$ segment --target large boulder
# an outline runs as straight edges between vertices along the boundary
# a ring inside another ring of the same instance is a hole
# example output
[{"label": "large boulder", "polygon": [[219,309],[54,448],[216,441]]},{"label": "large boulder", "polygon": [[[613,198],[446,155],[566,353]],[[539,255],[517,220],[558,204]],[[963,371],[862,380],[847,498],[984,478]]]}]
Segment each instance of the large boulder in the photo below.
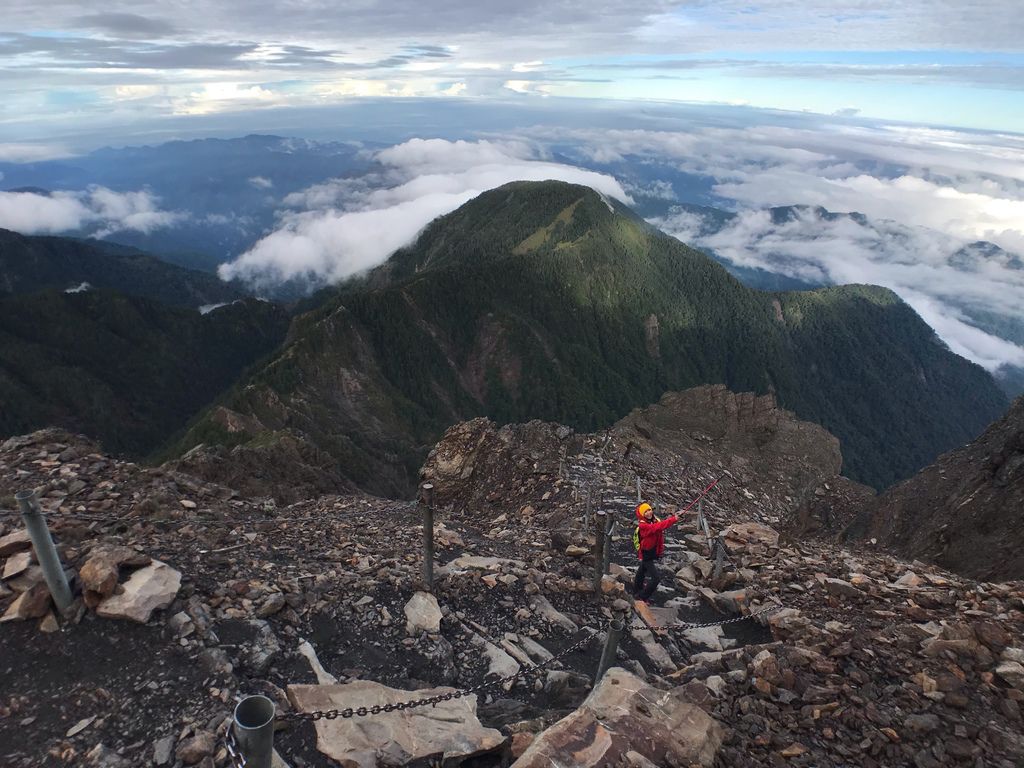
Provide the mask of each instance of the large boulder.
[{"label": "large boulder", "polygon": [[751,550],[758,550],[762,548],[773,548],[778,546],[779,534],[773,528],[751,521],[747,522],[734,523],[723,530],[721,535],[726,548],[731,552]]},{"label": "large boulder", "polygon": [[142,566],[151,563],[150,557],[128,547],[122,546],[105,546],[101,545],[94,548],[80,570],[79,576],[82,583],[85,601],[90,607],[94,607],[105,598],[113,594],[117,585],[121,566]]},{"label": "large boulder", "polygon": [[98,604],[96,611],[101,617],[130,619],[141,623],[146,623],[154,611],[165,608],[173,602],[181,583],[181,573],[162,562],[154,560],[151,564],[135,572],[123,586],[123,593],[110,596]]},{"label": "large boulder", "polygon": [[700,708],[686,700],[680,688],[664,691],[653,688],[621,668],[611,668],[578,709],[540,734],[514,764],[512,768],[547,768],[554,765],[582,768],[628,764],[627,753],[634,752],[656,765],[670,767],[711,766],[722,740],[723,731],[720,725]]},{"label": "large boulder", "polygon": [[[482,727],[476,714],[477,700],[475,694],[430,706],[360,718],[315,721],[318,750],[345,768],[376,768],[380,766],[401,766],[414,761],[425,763],[432,758],[454,765],[471,756],[495,753],[499,756],[506,750],[506,737],[496,730]],[[370,681],[356,681],[348,684],[328,685],[289,685],[288,690],[289,699],[297,712],[310,712],[391,704],[452,693],[453,688],[436,688],[412,692],[392,688]]]}]

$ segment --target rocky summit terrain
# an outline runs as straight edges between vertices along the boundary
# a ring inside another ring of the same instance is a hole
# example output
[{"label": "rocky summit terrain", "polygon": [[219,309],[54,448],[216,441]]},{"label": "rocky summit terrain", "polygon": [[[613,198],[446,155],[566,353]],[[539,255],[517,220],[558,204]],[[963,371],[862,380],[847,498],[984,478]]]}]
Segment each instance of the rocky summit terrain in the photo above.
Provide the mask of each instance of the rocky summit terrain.
[{"label": "rocky summit terrain", "polygon": [[1024,401],[1023,397],[1017,399],[1006,415],[967,445],[945,454],[914,477],[889,489],[872,504],[866,505],[845,534],[850,537],[871,536],[909,556],[932,560],[950,569],[984,579],[1024,578],[1024,554],[1017,534],[1024,526]]},{"label": "rocky summit terrain", "polygon": [[[500,427],[482,419],[454,426],[433,450],[421,473],[434,487],[435,584],[429,593],[423,579],[421,506],[357,493],[315,496],[286,505],[198,479],[176,468],[149,469],[110,458],[82,437],[51,429],[0,444],[0,766],[229,766],[224,738],[237,697],[258,692],[273,699],[281,716],[274,741],[281,760],[291,766],[819,766],[1017,766],[1024,763],[1024,583],[980,582],[862,544],[850,549],[792,533],[820,517],[827,498],[855,499],[857,489],[836,479],[841,459],[834,438],[760,398],[711,387],[670,396],[599,434],[538,422]],[[649,606],[634,607],[627,594],[636,562],[631,543],[636,488],[663,515],[686,504],[717,479],[719,484],[669,532],[661,588]],[[76,597],[68,615],[57,616],[10,496],[29,487],[36,489]],[[597,511],[612,515],[608,571],[594,591]],[[623,617],[625,626],[613,666],[596,685],[592,682],[611,621]],[[314,721],[302,713],[388,706],[426,698],[435,705]]]}]

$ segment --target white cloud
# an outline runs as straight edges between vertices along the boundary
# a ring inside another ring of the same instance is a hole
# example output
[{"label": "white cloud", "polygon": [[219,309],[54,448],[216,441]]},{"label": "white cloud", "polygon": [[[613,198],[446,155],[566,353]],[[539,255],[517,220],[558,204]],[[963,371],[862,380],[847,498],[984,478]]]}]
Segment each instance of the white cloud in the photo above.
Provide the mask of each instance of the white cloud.
[{"label": "white cloud", "polygon": [[173,99],[174,114],[182,115],[201,115],[253,107],[278,105],[287,103],[286,96],[259,85],[252,85],[235,82],[210,82],[205,84],[198,90],[191,91],[186,97]]},{"label": "white cloud", "polygon": [[28,192],[0,192],[0,227],[26,234],[50,234],[86,231],[95,237],[103,237],[117,231],[130,230],[148,233],[159,228],[170,226],[186,217],[184,213],[159,210],[157,199],[147,191],[115,192],[104,187],[94,186],[85,191],[77,192],[60,191],[45,195]]},{"label": "white cloud", "polygon": [[997,254],[982,257],[965,270],[960,249],[968,243],[932,229],[908,226],[880,218],[825,217],[817,209],[805,208],[780,221],[767,210],[745,210],[720,230],[699,214],[682,209],[652,222],[685,242],[707,248],[736,265],[763,269],[818,284],[868,283],[889,287],[909,303],[954,351],[994,371],[1003,364],[1024,365],[1024,348],[972,326],[971,312],[990,313],[1009,318],[1020,317],[1024,301],[1024,270],[1016,269]]},{"label": "white cloud", "polygon": [[523,62],[519,62],[513,65],[512,70],[513,72],[520,73],[531,72],[541,68],[545,62],[538,60]]},{"label": "white cloud", "polygon": [[248,179],[249,183],[254,187],[258,189],[269,189],[273,187],[273,183],[270,179],[260,176],[255,176]]},{"label": "white cloud", "polygon": [[221,266],[218,273],[225,279],[242,279],[259,288],[292,279],[305,279],[317,283],[334,282],[381,264],[391,253],[414,240],[425,225],[438,216],[449,212],[483,192],[511,181],[556,179],[590,186],[601,193],[628,202],[630,198],[615,179],[580,168],[534,159],[537,153],[521,142],[476,142],[415,139],[376,153],[381,168],[378,174],[358,181],[338,179],[286,197],[286,205],[306,205],[314,210],[283,214],[281,226],[236,260]]},{"label": "white cloud", "polygon": [[0,162],[21,163],[29,163],[70,157],[74,154],[63,146],[54,144],[23,143],[0,143]]},{"label": "white cloud", "polygon": [[456,82],[441,91],[442,94],[448,96],[459,96],[466,92],[467,86],[465,82]]}]

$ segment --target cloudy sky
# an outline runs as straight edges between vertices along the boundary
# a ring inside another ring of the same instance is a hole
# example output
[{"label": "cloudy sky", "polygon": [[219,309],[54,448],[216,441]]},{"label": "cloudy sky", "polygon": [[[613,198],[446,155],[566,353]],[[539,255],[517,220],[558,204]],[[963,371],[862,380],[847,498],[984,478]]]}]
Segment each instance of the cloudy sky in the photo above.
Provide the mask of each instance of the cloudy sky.
[{"label": "cloudy sky", "polygon": [[[516,179],[556,178],[583,183],[636,206],[661,227],[742,267],[758,267],[815,282],[868,282],[891,286],[958,352],[994,370],[1007,363],[1024,367],[1024,18],[1019,0],[773,0],[769,2],[718,0],[611,2],[447,0],[220,0],[110,0],[106,2],[5,0],[0,45],[0,163],[29,164],[74,156],[105,145],[155,144],[169,139],[266,133],[364,143],[364,171],[295,188],[254,166],[243,182],[263,195],[269,225],[237,252],[218,254],[222,276],[242,278],[260,289],[297,277],[315,283],[333,282],[379,263],[430,221],[488,188]],[[116,183],[84,183],[39,194],[10,186],[0,193],[0,226],[28,233],[165,234],[261,213],[189,210],[160,198],[165,179],[125,175]],[[824,219],[811,212],[779,225],[764,209],[787,204],[866,214],[868,221]],[[711,231],[679,202],[711,205],[735,214],[728,226]]]},{"label": "cloudy sky", "polygon": [[133,1],[5,0],[0,45],[0,130],[8,142],[28,144],[89,126],[120,126],[157,119],[336,104],[359,98],[483,99],[503,102],[551,97],[725,103],[1008,131],[1024,131],[1024,18],[1018,0],[863,0],[754,0],[642,0],[626,3],[603,0],[523,0],[514,3],[471,0],[221,0]]}]

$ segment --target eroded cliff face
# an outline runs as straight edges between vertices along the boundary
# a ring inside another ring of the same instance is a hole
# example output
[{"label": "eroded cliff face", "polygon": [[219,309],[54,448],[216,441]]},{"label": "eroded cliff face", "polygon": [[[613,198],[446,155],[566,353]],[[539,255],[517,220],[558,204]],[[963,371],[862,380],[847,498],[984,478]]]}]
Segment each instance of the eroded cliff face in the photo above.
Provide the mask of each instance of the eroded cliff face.
[{"label": "eroded cliff face", "polygon": [[1024,578],[1024,398],[1018,398],[1004,417],[993,424],[975,440],[961,448],[945,454],[917,475],[882,494],[849,528],[847,537],[875,537],[882,544],[908,556],[930,560],[954,571],[985,579]]},{"label": "eroded cliff face", "polygon": [[[870,497],[871,490],[839,476],[842,464],[838,440],[821,427],[801,420],[778,406],[773,397],[731,392],[719,384],[666,394],[657,404],[635,410],[606,432],[582,436],[563,426],[541,422],[499,427],[487,419],[476,419],[451,427],[429,456],[422,471],[423,479],[435,484],[439,502],[486,512],[489,507],[514,501],[543,516],[550,507],[550,523],[557,526],[563,518],[556,511],[562,494],[578,492],[579,480],[589,474],[603,478],[590,489],[592,506],[635,498],[637,478],[643,498],[667,505],[687,503],[706,485],[702,466],[721,482],[707,502],[708,507],[744,509],[755,518],[788,528],[795,526],[801,509],[839,485]],[[550,497],[537,499],[533,486],[556,478]]]}]

